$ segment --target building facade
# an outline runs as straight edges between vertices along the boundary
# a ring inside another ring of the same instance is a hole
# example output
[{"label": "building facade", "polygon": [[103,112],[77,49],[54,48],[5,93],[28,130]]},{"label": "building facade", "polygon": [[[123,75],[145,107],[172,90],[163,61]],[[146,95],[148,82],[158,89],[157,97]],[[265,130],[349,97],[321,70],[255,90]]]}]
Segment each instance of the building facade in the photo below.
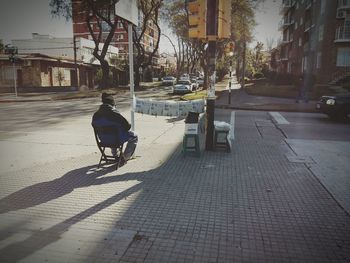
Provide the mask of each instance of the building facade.
[{"label": "building facade", "polygon": [[[38,53],[46,55],[51,57],[55,57],[61,59],[74,59],[75,55],[78,63],[87,63],[99,65],[99,61],[93,56],[93,51],[95,47],[95,43],[91,40],[84,38],[74,37],[62,38],[58,38],[48,35],[43,35],[36,33],[32,33],[32,39],[22,39],[12,40],[12,45],[18,49],[18,53],[23,54],[27,54]],[[114,58],[118,56],[119,51],[117,47],[109,46],[107,52],[106,56],[106,60],[111,64]],[[99,49],[101,50],[104,45],[100,44]]]},{"label": "building facade", "polygon": [[[75,37],[80,37],[92,40],[92,37],[88,28],[85,17],[86,17],[86,12],[81,7],[81,0],[72,0],[72,11],[73,29],[73,33]],[[122,22],[118,21],[113,38],[111,42],[111,45],[119,49],[119,58],[125,58],[128,53],[128,33],[124,26]],[[153,52],[156,43],[158,38],[158,31],[156,25],[149,21],[146,28],[142,42],[146,52],[150,53]],[[109,32],[109,28],[108,23],[102,22],[102,42],[106,39]],[[138,18],[138,30],[140,30],[142,26],[143,16],[142,12],[139,9]],[[153,59],[152,64],[154,67],[158,67],[158,59],[159,57],[157,53]],[[100,31],[96,21],[93,27],[94,34],[98,35]]]},{"label": "building facade", "polygon": [[289,73],[295,76],[300,76],[306,74],[313,75],[315,82],[323,84],[327,84],[342,77],[350,75],[350,0],[283,0],[280,12],[282,19],[278,27],[282,33],[282,40],[279,47],[280,52],[279,56],[278,71],[282,73]]},{"label": "building facade", "polygon": [[76,67],[73,59],[59,59],[42,54],[35,53],[31,54],[17,54],[15,63],[10,62],[8,54],[0,54],[0,92],[10,92],[14,89],[15,83],[20,92],[47,91],[58,91],[77,90],[82,87],[93,89],[96,83],[94,79],[98,66],[92,64],[80,63],[78,68],[79,72],[80,84],[78,87],[76,72]]}]

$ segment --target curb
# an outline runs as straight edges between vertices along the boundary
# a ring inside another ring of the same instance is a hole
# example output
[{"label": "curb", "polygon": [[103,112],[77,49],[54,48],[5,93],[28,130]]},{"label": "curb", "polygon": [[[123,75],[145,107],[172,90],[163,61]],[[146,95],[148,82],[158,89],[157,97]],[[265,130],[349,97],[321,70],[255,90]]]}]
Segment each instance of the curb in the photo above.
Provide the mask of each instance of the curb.
[{"label": "curb", "polygon": [[215,108],[222,109],[242,110],[249,111],[270,111],[289,112],[293,112],[312,113],[317,113],[319,112],[315,110],[301,109],[282,109],[270,108],[258,108],[242,107],[238,106],[220,105],[215,105]]}]

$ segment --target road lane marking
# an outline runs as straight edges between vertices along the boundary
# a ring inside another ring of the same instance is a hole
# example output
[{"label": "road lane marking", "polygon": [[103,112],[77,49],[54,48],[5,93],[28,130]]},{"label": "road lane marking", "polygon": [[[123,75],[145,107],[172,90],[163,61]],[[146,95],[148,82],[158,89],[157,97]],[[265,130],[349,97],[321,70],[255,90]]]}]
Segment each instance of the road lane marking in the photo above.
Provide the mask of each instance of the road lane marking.
[{"label": "road lane marking", "polygon": [[269,113],[274,119],[278,124],[291,124],[278,112],[269,112]]}]

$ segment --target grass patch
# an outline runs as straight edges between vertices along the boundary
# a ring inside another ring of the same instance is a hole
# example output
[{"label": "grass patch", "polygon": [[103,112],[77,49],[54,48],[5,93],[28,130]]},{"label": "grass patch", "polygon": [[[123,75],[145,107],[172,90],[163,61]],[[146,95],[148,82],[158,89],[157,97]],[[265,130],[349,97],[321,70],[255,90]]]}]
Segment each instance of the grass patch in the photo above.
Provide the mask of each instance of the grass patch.
[{"label": "grass patch", "polygon": [[203,91],[198,91],[194,93],[190,93],[186,94],[181,97],[181,100],[190,100],[205,99],[207,96],[207,91],[205,90],[201,90]]},{"label": "grass patch", "polygon": [[[299,92],[294,85],[276,85],[264,82],[266,83],[256,83],[252,85],[245,87],[246,92],[251,95],[260,96],[278,97],[283,98],[292,98],[292,99],[296,98]],[[335,94],[344,92],[342,89],[338,90],[331,87],[327,85],[315,85],[311,91],[308,91],[308,98],[312,100],[317,100],[323,95]]]}]

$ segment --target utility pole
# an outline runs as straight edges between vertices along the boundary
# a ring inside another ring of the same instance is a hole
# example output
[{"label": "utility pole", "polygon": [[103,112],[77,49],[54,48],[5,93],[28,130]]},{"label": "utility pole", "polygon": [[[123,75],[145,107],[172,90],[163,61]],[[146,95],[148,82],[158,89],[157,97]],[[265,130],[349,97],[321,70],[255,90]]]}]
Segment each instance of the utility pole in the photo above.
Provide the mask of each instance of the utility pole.
[{"label": "utility pole", "polygon": [[12,64],[13,62],[13,69],[14,83],[15,95],[17,98],[17,77],[15,63],[15,59],[14,57]]},{"label": "utility pole", "polygon": [[5,48],[5,54],[9,54],[9,58],[10,62],[12,62],[13,71],[14,87],[16,99],[18,94],[17,89],[17,74],[15,64],[18,59],[16,56],[17,53],[18,55],[18,51],[17,47],[12,46],[10,45],[6,45]]},{"label": "utility pole", "polygon": [[79,76],[77,62],[77,50],[76,43],[77,39],[76,41],[76,37],[74,34],[73,38],[73,42],[74,56],[74,60],[75,74],[77,87],[79,87]]},{"label": "utility pole", "polygon": [[207,0],[207,9],[206,34],[208,38],[208,50],[207,55],[208,63],[208,74],[209,78],[208,89],[207,104],[206,117],[207,121],[205,150],[213,150],[214,148],[213,142],[214,134],[214,126],[215,104],[215,92],[216,70],[216,47],[217,25],[217,0]]},{"label": "utility pole", "polygon": [[228,104],[231,104],[231,87],[232,83],[231,85],[232,81],[232,58],[230,58],[230,66],[229,71],[230,69],[229,76],[229,93],[228,100]]},{"label": "utility pole", "polygon": [[243,46],[243,55],[242,70],[242,77],[241,88],[244,89],[245,87],[245,79],[246,63],[246,42],[244,39]]},{"label": "utility pole", "polygon": [[135,131],[135,126],[134,107],[134,99],[135,101],[134,94],[134,69],[133,50],[133,36],[132,23],[129,22],[128,25],[128,42],[129,62],[129,68],[130,82],[130,86],[131,106],[131,130],[134,131]]},{"label": "utility pole", "polygon": [[231,8],[231,1],[225,0],[194,0],[190,1],[186,1],[189,14],[189,30],[188,32],[189,38],[199,39],[208,43],[206,51],[207,69],[207,76],[209,80],[206,84],[207,91],[206,112],[206,138],[205,149],[210,151],[214,150],[214,126],[215,104],[215,91],[216,71],[215,67],[216,61],[216,42],[220,39],[226,39],[230,38]]}]

